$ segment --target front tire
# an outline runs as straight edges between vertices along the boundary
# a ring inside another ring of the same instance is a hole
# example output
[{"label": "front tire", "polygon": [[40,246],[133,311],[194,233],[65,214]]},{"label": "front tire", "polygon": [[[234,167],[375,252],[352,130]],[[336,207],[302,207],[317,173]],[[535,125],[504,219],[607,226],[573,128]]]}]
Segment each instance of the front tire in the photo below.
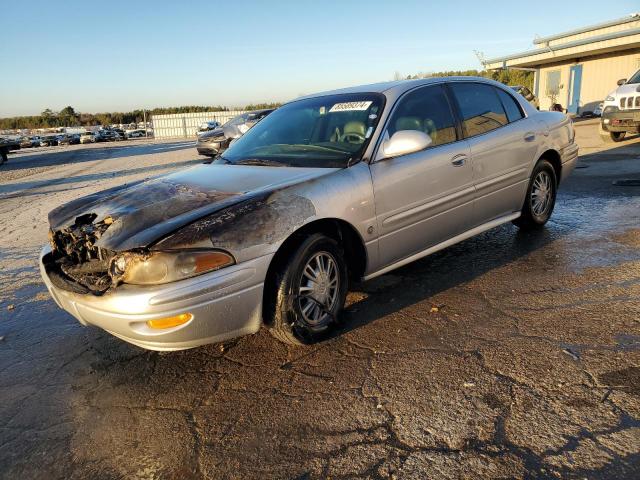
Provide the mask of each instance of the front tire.
[{"label": "front tire", "polygon": [[541,159],[534,168],[529,184],[524,204],[522,210],[521,216],[513,222],[520,228],[529,230],[542,228],[550,218],[554,208],[556,199],[558,183],[555,170],[552,164],[547,159]]},{"label": "front tire", "polygon": [[626,132],[608,132],[601,129],[600,132],[601,139],[606,143],[617,143],[623,141],[626,135]]},{"label": "front tire", "polygon": [[284,343],[294,345],[301,345],[313,343],[327,336],[340,323],[338,318],[344,306],[348,287],[348,275],[343,250],[335,240],[322,234],[312,234],[304,240],[276,271],[274,282],[266,291],[265,320],[272,335]]},{"label": "front tire", "polygon": [[624,132],[610,132],[610,139],[614,142],[619,142],[623,141],[626,135],[626,132],[622,131]]}]

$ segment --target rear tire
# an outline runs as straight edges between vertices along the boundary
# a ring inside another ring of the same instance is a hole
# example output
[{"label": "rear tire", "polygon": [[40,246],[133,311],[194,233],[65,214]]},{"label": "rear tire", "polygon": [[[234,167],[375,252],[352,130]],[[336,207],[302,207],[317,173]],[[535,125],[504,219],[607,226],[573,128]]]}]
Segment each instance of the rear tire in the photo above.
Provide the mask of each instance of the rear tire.
[{"label": "rear tire", "polygon": [[540,159],[534,168],[531,177],[521,215],[518,219],[514,220],[514,224],[523,229],[529,230],[542,228],[547,222],[551,216],[555,205],[558,184],[555,170],[552,164],[546,159]]},{"label": "rear tire", "polygon": [[265,321],[271,334],[277,339],[286,344],[297,345],[311,344],[327,336],[339,323],[338,319],[345,302],[348,286],[348,276],[343,250],[334,239],[318,233],[308,236],[276,270],[274,282],[265,289]]}]

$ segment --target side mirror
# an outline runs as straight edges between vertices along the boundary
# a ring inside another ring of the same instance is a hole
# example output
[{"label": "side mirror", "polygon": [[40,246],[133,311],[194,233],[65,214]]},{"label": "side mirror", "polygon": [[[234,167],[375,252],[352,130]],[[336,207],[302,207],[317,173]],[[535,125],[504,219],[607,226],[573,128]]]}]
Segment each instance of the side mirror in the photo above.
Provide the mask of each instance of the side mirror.
[{"label": "side mirror", "polygon": [[619,81],[618,79],[617,85],[620,86],[624,85],[627,81],[627,79],[620,79]]},{"label": "side mirror", "polygon": [[399,156],[419,151],[424,149],[431,145],[433,142],[430,136],[422,131],[412,130],[400,130],[393,134],[391,138],[384,141],[381,146],[381,159]]}]

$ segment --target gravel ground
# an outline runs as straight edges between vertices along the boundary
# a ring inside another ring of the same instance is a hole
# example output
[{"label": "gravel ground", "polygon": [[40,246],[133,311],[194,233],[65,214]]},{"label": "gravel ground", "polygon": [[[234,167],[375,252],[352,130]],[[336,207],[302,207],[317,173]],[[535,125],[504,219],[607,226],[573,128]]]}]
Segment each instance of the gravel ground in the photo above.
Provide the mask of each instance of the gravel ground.
[{"label": "gravel ground", "polygon": [[349,295],[344,331],[323,343],[301,349],[282,346],[264,332],[231,342],[175,353],[148,352],[122,342],[97,329],[84,328],[52,302],[38,276],[37,254],[47,239],[46,215],[51,209],[78,196],[198,163],[192,142],[131,142],[21,151],[0,168],[0,478],[354,478],[639,478],[640,468],[640,187],[614,186],[613,181],[640,177],[640,139],[606,147],[599,142],[594,120],[577,124],[583,166],[563,185],[554,216],[544,231],[526,234],[507,224],[360,286]]}]

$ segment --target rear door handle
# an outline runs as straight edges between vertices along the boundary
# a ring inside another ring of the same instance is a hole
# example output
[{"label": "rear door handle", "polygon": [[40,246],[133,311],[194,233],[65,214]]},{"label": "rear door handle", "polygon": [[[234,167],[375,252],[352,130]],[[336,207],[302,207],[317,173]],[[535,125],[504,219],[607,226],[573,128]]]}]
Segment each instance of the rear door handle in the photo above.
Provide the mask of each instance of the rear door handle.
[{"label": "rear door handle", "polygon": [[455,156],[451,159],[451,161],[452,165],[456,167],[460,167],[465,165],[467,159],[467,155],[463,154],[459,154]]},{"label": "rear door handle", "polygon": [[530,142],[534,141],[536,137],[535,133],[531,132],[524,134],[524,140],[528,142]]}]

